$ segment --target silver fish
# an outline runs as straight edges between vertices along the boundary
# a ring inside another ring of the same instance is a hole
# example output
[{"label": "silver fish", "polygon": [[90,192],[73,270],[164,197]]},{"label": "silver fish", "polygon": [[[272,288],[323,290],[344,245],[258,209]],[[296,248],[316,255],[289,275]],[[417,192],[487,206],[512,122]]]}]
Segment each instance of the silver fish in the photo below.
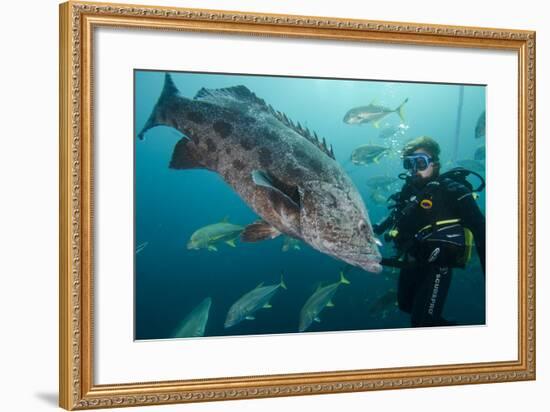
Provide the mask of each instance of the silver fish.
[{"label": "silver fish", "polygon": [[477,160],[467,159],[463,159],[461,160],[457,160],[456,163],[460,166],[478,173],[485,173],[485,164]]},{"label": "silver fish", "polygon": [[148,245],[148,242],[146,241],[140,244],[136,247],[136,252],[135,250],[136,255],[141,253]]},{"label": "silver fish", "polygon": [[474,154],[474,159],[480,161],[485,161],[486,157],[486,149],[485,145],[480,145],[476,150]]},{"label": "silver fish", "polygon": [[225,243],[231,247],[235,247],[235,240],[238,239],[244,228],[245,227],[229,223],[227,218],[222,221],[217,223],[205,226],[195,231],[191,236],[187,244],[187,249],[193,250],[204,249],[211,251],[217,251],[217,244],[221,243]]},{"label": "silver fish", "polygon": [[375,190],[387,190],[389,186],[401,180],[397,177],[388,176],[382,175],[379,176],[374,176],[367,179],[366,182],[367,186]]},{"label": "silver fish", "polygon": [[149,129],[160,125],[171,126],[185,135],[175,146],[170,165],[174,169],[204,168],[218,173],[263,220],[246,227],[241,236],[242,241],[255,241],[274,238],[282,233],[302,240],[321,252],[369,271],[378,273],[383,269],[379,263],[381,259],[364,202],[350,178],[335,160],[333,151],[314,134],[294,124],[283,114],[276,111],[244,86],[213,90],[201,89],[193,99],[182,97],[170,75],[166,74],[164,87],[158,101],[138,138],[142,138]]},{"label": "silver fish", "polygon": [[390,153],[390,148],[383,146],[371,144],[367,144],[358,147],[352,151],[351,158],[352,163],[356,165],[365,165],[375,163],[379,163],[380,159]]},{"label": "silver fish", "polygon": [[255,320],[254,313],[263,308],[271,308],[269,302],[279,288],[287,289],[282,277],[280,283],[273,285],[263,286],[263,282],[251,291],[245,294],[232,305],[229,310],[224,325],[225,329],[231,327],[245,320]]},{"label": "silver fish", "polygon": [[383,205],[387,203],[388,202],[387,197],[383,195],[380,191],[376,190],[375,190],[370,194],[369,198],[373,201],[372,202],[379,205]]},{"label": "silver fish", "polygon": [[477,121],[475,129],[475,137],[476,139],[480,138],[484,138],[486,134],[486,113],[484,110],[480,115]]},{"label": "silver fish", "polygon": [[370,306],[367,313],[371,316],[378,314],[380,314],[385,318],[388,312],[397,310],[398,306],[397,297],[397,293],[395,289],[389,289],[389,290],[376,299]]},{"label": "silver fish", "polygon": [[394,137],[403,136],[408,128],[410,127],[402,123],[401,123],[397,125],[391,125],[387,126],[380,130],[378,137],[382,139],[388,139]]},{"label": "silver fish", "polygon": [[408,101],[407,97],[396,109],[392,109],[376,104],[374,101],[366,106],[362,106],[351,109],[346,113],[343,119],[343,122],[350,125],[372,123],[374,127],[379,128],[379,121],[383,118],[392,113],[397,113],[403,123],[405,121],[404,110],[403,111],[404,106]]},{"label": "silver fish", "polygon": [[334,306],[331,300],[341,283],[342,284],[351,284],[344,276],[343,272],[340,272],[340,278],[338,282],[322,287],[318,287],[316,291],[309,298],[304,305],[300,313],[299,327],[299,331],[302,332],[309,328],[313,321],[320,322],[319,315],[324,308]]},{"label": "silver fish", "polygon": [[196,307],[191,311],[179,325],[173,334],[173,338],[198,337],[204,336],[206,326],[208,321],[210,308],[213,300],[208,296]]},{"label": "silver fish", "polygon": [[285,236],[283,242],[283,244],[281,249],[284,253],[290,250],[299,250],[301,249],[300,244],[300,240],[293,238],[289,236]]}]

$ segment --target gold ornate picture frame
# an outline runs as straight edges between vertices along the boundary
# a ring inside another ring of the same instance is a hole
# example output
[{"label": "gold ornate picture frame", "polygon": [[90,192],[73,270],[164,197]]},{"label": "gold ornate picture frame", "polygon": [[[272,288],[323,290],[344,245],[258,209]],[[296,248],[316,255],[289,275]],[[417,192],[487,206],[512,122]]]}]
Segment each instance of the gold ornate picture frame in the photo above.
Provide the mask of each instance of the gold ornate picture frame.
[{"label": "gold ornate picture frame", "polygon": [[[373,21],[316,17],[94,3],[71,1],[60,5],[60,386],[59,404],[68,410],[271,397],[515,381],[535,379],[535,32],[528,31]],[[94,98],[95,32],[99,28],[142,29],[160,33],[179,32],[213,33],[219,36],[249,36],[322,41],[332,41],[471,49],[490,51],[506,50],[517,56],[517,154],[518,266],[517,277],[517,358],[512,360],[363,369],[264,375],[260,366],[254,376],[215,376],[200,379],[97,383],[95,379],[98,359],[95,344],[94,316],[98,298],[95,287],[94,232],[96,228],[94,210],[94,180],[96,163],[94,141]]]}]

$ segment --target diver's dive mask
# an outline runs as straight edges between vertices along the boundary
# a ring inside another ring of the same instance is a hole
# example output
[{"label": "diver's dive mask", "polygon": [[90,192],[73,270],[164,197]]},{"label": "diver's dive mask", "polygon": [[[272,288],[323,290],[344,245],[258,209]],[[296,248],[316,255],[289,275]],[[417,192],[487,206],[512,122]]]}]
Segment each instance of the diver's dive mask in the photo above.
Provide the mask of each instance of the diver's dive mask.
[{"label": "diver's dive mask", "polygon": [[433,163],[433,159],[428,155],[424,153],[417,153],[409,155],[403,157],[403,167],[411,173],[415,173],[418,171],[423,171],[427,169],[430,163]]}]

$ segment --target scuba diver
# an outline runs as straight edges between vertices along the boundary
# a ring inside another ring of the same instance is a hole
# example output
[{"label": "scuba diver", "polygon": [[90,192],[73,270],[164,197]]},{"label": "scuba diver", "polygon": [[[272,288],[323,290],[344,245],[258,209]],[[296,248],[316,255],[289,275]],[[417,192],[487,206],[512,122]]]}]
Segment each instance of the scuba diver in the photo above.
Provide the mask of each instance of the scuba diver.
[{"label": "scuba diver", "polygon": [[[407,172],[399,175],[405,182],[400,192],[396,193],[388,198],[394,201],[390,215],[378,224],[373,225],[374,232],[379,235],[385,233],[385,240],[393,241],[398,254],[392,258],[384,258],[381,264],[400,268],[397,297],[399,309],[411,315],[411,326],[415,327],[456,325],[454,321],[443,319],[442,313],[451,282],[453,267],[464,267],[469,260],[474,239],[481,266],[485,276],[485,219],[476,202],[477,192],[482,191],[486,183],[479,174],[463,168],[456,168],[444,173],[440,173],[440,146],[433,138],[422,136],[407,143],[403,150],[403,165]],[[481,179],[481,185],[475,189],[466,178],[470,173]]]}]

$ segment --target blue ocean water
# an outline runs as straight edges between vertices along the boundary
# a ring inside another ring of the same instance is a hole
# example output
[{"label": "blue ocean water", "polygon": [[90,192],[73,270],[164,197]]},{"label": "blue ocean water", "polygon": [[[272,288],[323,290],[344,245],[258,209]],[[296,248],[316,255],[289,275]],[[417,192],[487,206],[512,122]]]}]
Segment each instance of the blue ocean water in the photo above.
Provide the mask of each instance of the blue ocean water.
[{"label": "blue ocean water", "polygon": [[[135,242],[138,252],[135,256],[135,339],[162,339],[172,337],[176,327],[206,296],[213,299],[205,336],[288,333],[298,333],[299,311],[318,285],[336,282],[345,263],[321,253],[302,243],[299,250],[282,251],[283,238],[254,243],[237,243],[235,248],[222,243],[217,245],[218,251],[189,250],[185,247],[191,235],[199,228],[228,218],[230,222],[245,226],[259,218],[242,199],[215,173],[203,170],[175,170],[167,168],[174,148],[182,133],[168,127],[157,127],[148,131],[144,140],[135,140]],[[431,136],[440,143],[442,171],[454,166],[453,160],[472,160],[476,150],[485,140],[475,138],[475,129],[479,116],[485,109],[485,87],[481,85],[463,85],[392,82],[173,72],[172,77],[181,94],[191,99],[202,87],[211,89],[243,85],[294,121],[298,121],[333,145],[336,158],[350,175],[365,201],[372,222],[378,222],[389,213],[387,206],[374,201],[366,180],[375,176],[396,176],[403,171],[399,151],[405,142],[421,135]],[[380,298],[391,296],[397,288],[398,273],[386,268],[380,275],[354,269],[345,274],[351,285],[340,285],[333,299],[335,306],[322,310],[320,323],[314,322],[307,332],[400,328],[410,327],[409,315],[399,311],[391,299],[385,304],[380,304]],[[455,269],[443,315],[461,325],[485,324],[485,280],[475,251],[466,269]],[[258,310],[254,320],[246,320],[228,329],[223,328],[229,307],[244,294],[263,282],[267,285],[279,282],[282,273],[288,290],[279,289],[271,301],[272,308]],[[161,92],[165,73],[158,71],[135,71],[135,131],[139,132],[147,120]],[[394,109],[407,98],[404,123],[395,112],[381,120],[378,129],[371,124],[351,125],[343,123],[343,116],[351,108],[375,103]],[[392,148],[391,153],[376,163],[358,167],[349,161],[352,150],[367,143],[380,144]],[[457,144],[456,137],[459,94],[463,86],[463,99]],[[402,183],[398,182],[380,193],[385,196],[399,190]],[[380,132],[389,128],[397,130],[393,136],[381,139]],[[393,256],[392,244],[383,244],[383,256]],[[485,214],[485,196],[482,192],[478,203]],[[483,176],[484,158],[479,161]]]}]

